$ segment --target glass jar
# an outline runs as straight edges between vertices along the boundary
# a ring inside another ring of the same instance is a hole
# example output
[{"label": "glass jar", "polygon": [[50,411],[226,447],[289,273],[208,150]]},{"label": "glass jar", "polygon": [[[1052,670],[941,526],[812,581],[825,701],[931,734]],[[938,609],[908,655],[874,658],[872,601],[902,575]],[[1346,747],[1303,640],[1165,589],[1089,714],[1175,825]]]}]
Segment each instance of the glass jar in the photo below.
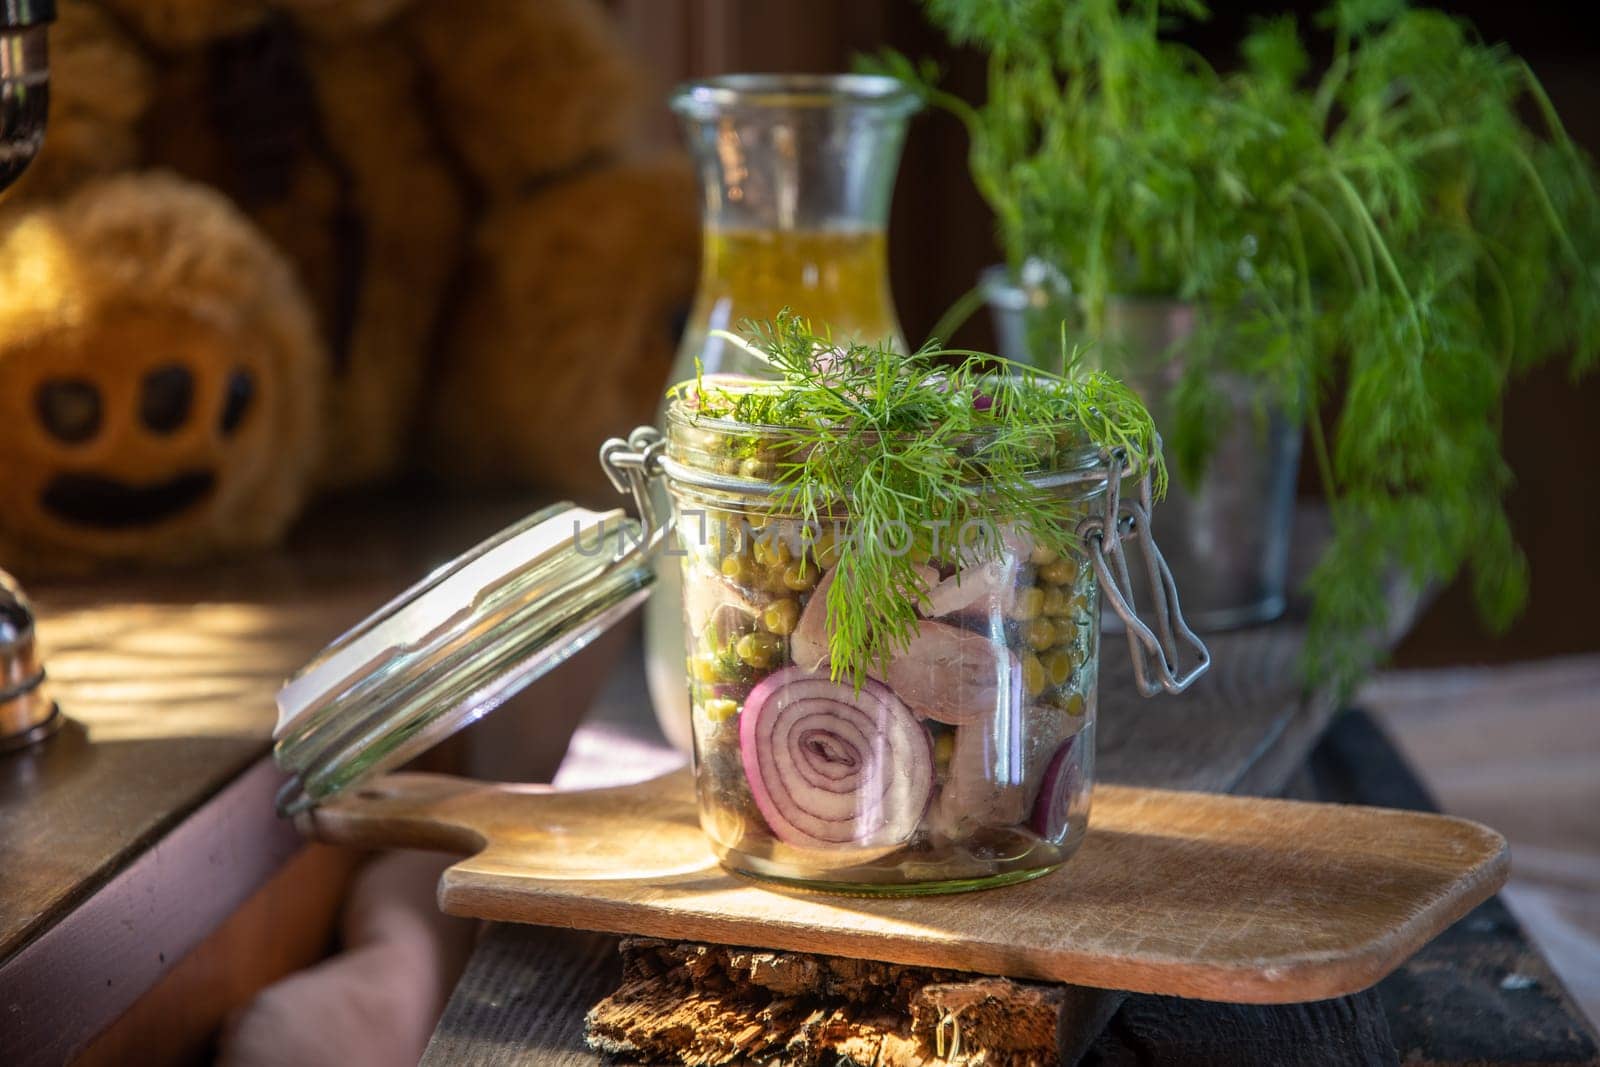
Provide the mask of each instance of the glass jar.
[{"label": "glass jar", "polygon": [[[826,596],[844,542],[857,535],[847,510],[815,528],[786,512],[770,479],[783,448],[783,431],[690,416],[675,405],[668,413],[667,460],[682,579],[696,778],[703,827],[723,865],[745,874],[815,888],[897,892],[941,892],[1017,882],[1049,872],[1071,856],[1085,835],[1092,778],[1099,609],[1095,570],[1083,552],[1060,556],[1037,547],[996,513],[991,530],[932,531],[917,568],[923,600],[916,636],[856,686],[830,677]],[[1089,517],[1107,492],[1096,450],[1069,443],[1041,463],[1039,490],[1072,516]]]},{"label": "glass jar", "polygon": [[[831,326],[838,338],[870,343],[888,340],[905,349],[889,286],[886,235],[889,205],[908,118],[920,107],[919,99],[897,80],[881,76],[745,74],[720,77],[683,86],[671,98],[700,176],[703,199],[702,267],[697,296],[680,342],[671,382],[692,378],[698,371],[769,376],[767,366],[716,332],[737,329],[744,320],[770,320],[784,307]],[[657,717],[667,738],[684,751],[690,749],[690,717],[682,665],[681,596],[676,568],[667,567],[646,610],[647,677]]]},{"label": "glass jar", "polygon": [[[290,777],[278,799],[283,815],[302,813],[405,762],[486,713],[615,624],[649,595],[653,559],[664,554],[683,576],[686,643],[678,653],[692,668],[696,782],[702,824],[716,859],[735,872],[799,887],[855,893],[916,894],[981,888],[1042,876],[1066,860],[1085,836],[1092,776],[1100,598],[1124,621],[1138,690],[1180,692],[1209,666],[1207,650],[1183,622],[1169,573],[1149,536],[1150,477],[1142,471],[1136,496],[1123,497],[1124,455],[1087,448],[1073,427],[1044,431],[1028,487],[1052,503],[1077,537],[1065,555],[1043,550],[999,510],[933,539],[904,532],[915,580],[915,626],[861,678],[833,677],[828,592],[844,560],[860,559],[848,504],[816,526],[800,522],[773,478],[786,431],[690,415],[674,404],[667,437],[649,426],[603,445],[600,461],[619,490],[631,494],[640,518],[558,504],[502,532],[434,572],[329,646],[281,689],[274,758]],[[1135,611],[1127,555],[1135,545],[1157,589],[1152,628]],[[672,516],[657,512],[658,481],[672,498]],[[982,439],[974,436],[970,455],[981,470]]]}]

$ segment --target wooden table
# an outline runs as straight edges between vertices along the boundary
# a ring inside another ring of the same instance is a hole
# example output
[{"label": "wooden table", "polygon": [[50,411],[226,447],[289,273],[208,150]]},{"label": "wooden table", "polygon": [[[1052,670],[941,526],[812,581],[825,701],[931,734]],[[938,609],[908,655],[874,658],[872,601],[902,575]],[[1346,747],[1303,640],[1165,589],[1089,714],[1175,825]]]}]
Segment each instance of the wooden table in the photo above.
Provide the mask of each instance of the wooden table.
[{"label": "wooden table", "polygon": [[[1275,624],[1209,637],[1214,669],[1180,698],[1138,698],[1125,638],[1107,633],[1102,642],[1096,773],[1101,780],[1132,785],[1263,795],[1280,793],[1303,763],[1330,721],[1337,704],[1330,692],[1308,692],[1301,682],[1297,664],[1305,638],[1305,603],[1295,603],[1286,617]],[[573,1018],[546,1015],[540,993],[531,993],[533,1010],[517,1014],[500,994],[509,989],[538,990],[552,954],[577,969],[558,983],[575,991],[569,1005],[584,1001],[584,1009],[615,986],[615,969],[598,946],[615,942],[572,935],[493,928],[456,992],[425,1063],[545,1063],[558,1047],[575,1063],[599,1063],[581,1044],[562,1046],[551,1033],[582,1034]],[[1078,995],[1073,1032],[1063,1035],[1063,1048],[1082,1051],[1124,1000],[1122,994],[1085,990]],[[1291,573],[1307,574],[1326,523],[1310,512],[1296,516],[1299,529]],[[1397,588],[1392,598],[1392,629],[1396,636],[1408,628],[1422,600],[1412,591]],[[637,687],[614,698],[624,719],[645,697]],[[517,1041],[504,1041],[509,1026],[539,1055],[517,1058]],[[533,946],[549,941],[550,951]]]},{"label": "wooden table", "polygon": [[[415,576],[530,508],[532,500],[454,501],[409,495],[346,502],[314,514],[285,551],[194,573],[33,587],[42,609],[41,635],[53,684],[72,723],[49,745],[0,761],[0,1064],[60,1064],[86,1051],[101,1063],[127,1061],[129,1047],[154,1058],[155,1048],[117,1035],[135,1021],[140,1042],[159,1036],[170,1056],[203,1062],[206,1037],[226,1009],[251,993],[240,972],[258,982],[302,965],[322,950],[337,899],[336,861],[302,845],[272,814],[270,799],[280,780],[266,758],[274,687],[315,649]],[[1332,701],[1303,695],[1291,677],[1300,639],[1297,624],[1289,623],[1217,642],[1219,672],[1183,701],[1123,702],[1113,694],[1130,692],[1124,653],[1108,640],[1101,733],[1101,774],[1109,780],[1170,787],[1269,793],[1281,789],[1329,719]],[[539,963],[559,978],[539,983],[523,950],[513,988],[544,1003],[553,988],[568,990],[569,1011],[534,1028],[500,1007],[467,1026],[476,1041],[499,1025],[526,1062],[554,1062],[555,1049],[572,1047],[570,1024],[603,991],[584,984],[612,965],[613,942],[528,930],[495,930],[484,943],[478,967],[498,950],[539,945]],[[227,941],[197,978],[190,965],[232,927],[240,908],[307,863],[321,863],[290,896],[319,911],[324,925],[290,939],[281,922]],[[469,975],[440,1034],[459,1024],[476,988]],[[140,1003],[161,992],[183,1009],[140,1017]],[[1083,1017],[1110,1010],[1118,1000],[1092,994]],[[473,728],[518,721],[513,708]],[[582,707],[582,700],[551,701],[536,693],[529,702]],[[539,765],[527,763],[524,777],[539,779]]]},{"label": "wooden table", "polygon": [[[1087,1031],[1081,1063],[1098,1065],[1211,1064],[1239,1067],[1296,1065],[1533,1063],[1572,1065],[1600,1063],[1594,1034],[1571,1004],[1558,980],[1497,898],[1481,906],[1373,989],[1357,996],[1302,1005],[1246,1006],[1078,990],[1075,1006]],[[604,1061],[584,1045],[583,1014],[620,981],[617,940],[609,936],[528,926],[489,924],[423,1058],[423,1067],[595,1067]],[[1385,736],[1363,712],[1343,713],[1292,777],[1287,793],[1329,801],[1435,811],[1431,799]]]},{"label": "wooden table", "polygon": [[[208,1040],[223,1015],[261,984],[314,961],[326,950],[348,860],[323,847],[310,850],[272,808],[281,777],[267,756],[275,714],[273,695],[283,679],[333,637],[423,573],[537,504],[524,498],[455,501],[410,494],[346,500],[313,513],[287,548],[246,561],[185,571],[65,583],[31,583],[50,685],[70,721],[48,744],[0,758],[0,1062],[10,1067],[65,1062],[84,1053],[111,1063],[124,1059],[120,1039],[95,1052],[89,1043],[162,982],[171,1002],[166,1017],[141,1019],[139,1039],[168,1041],[160,1050],[141,1044],[149,1059],[206,1060]],[[272,879],[302,874],[250,934],[238,934],[199,973],[181,981],[180,966]]]},{"label": "wooden table", "polygon": [[[1483,906],[1373,991],[1316,1004],[1266,1008],[1222,1005],[1082,990],[1075,992],[1076,1033],[1067,1035],[1086,1063],[1393,1063],[1399,1051],[1422,1062],[1456,1063],[1478,1058],[1533,1062],[1586,1063],[1596,1060],[1593,1037],[1568,1004],[1558,982],[1498,900]],[[1098,776],[1105,781],[1162,787],[1270,794],[1285,792],[1331,800],[1428,809],[1434,807],[1396,752],[1363,715],[1347,715],[1324,737],[1335,706],[1329,694],[1304,694],[1293,670],[1304,631],[1292,621],[1212,639],[1215,672],[1182,698],[1144,701],[1134,696],[1125,648],[1108,636],[1103,659]],[[490,925],[456,991],[422,1062],[435,1065],[598,1064],[602,1060],[583,1045],[583,1014],[616,986],[619,976],[615,938],[533,927]],[[650,731],[647,725],[614,722],[597,727],[613,737],[630,731],[637,746]],[[563,771],[593,785],[593,768],[575,767]],[[620,701],[642,697],[623,685]],[[1520,977],[1504,989],[1499,983],[1512,972]]]}]

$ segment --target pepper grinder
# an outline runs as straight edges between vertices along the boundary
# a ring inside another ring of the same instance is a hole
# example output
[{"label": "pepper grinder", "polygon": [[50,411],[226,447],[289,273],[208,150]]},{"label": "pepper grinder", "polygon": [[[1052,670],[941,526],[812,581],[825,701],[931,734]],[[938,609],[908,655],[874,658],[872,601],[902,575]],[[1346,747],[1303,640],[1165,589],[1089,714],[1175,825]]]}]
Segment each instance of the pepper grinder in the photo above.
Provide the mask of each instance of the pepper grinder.
[{"label": "pepper grinder", "polygon": [[[0,0],[0,193],[10,186],[23,172],[42,148],[48,108],[48,76],[46,27],[55,17],[53,0]],[[37,654],[33,611],[17,582],[0,570],[0,753],[30,745],[47,737],[61,724],[62,716],[45,688],[44,671]]]}]

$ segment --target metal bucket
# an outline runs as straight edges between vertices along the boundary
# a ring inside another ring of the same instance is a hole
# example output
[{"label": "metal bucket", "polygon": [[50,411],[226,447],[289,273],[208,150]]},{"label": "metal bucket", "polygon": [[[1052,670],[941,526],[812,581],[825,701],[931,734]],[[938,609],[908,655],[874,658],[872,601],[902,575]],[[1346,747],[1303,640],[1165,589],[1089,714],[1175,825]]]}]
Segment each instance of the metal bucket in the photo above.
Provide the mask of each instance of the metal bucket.
[{"label": "metal bucket", "polygon": [[[1186,613],[1195,629],[1227,629],[1272,620],[1284,611],[1296,479],[1301,441],[1300,429],[1257,383],[1241,375],[1221,375],[1215,383],[1225,400],[1227,417],[1206,472],[1197,485],[1187,485],[1175,470],[1167,499],[1154,515],[1155,533],[1183,595]],[[1174,389],[1185,371],[1184,350],[1199,328],[1199,310],[1193,303],[1163,298],[1113,298],[1107,305],[1105,335],[1096,340],[1090,357],[1135,388],[1165,433],[1172,423]],[[1058,361],[1059,325],[1066,302],[1010,284],[1001,268],[984,274],[984,285],[1003,357],[1050,368]]]}]

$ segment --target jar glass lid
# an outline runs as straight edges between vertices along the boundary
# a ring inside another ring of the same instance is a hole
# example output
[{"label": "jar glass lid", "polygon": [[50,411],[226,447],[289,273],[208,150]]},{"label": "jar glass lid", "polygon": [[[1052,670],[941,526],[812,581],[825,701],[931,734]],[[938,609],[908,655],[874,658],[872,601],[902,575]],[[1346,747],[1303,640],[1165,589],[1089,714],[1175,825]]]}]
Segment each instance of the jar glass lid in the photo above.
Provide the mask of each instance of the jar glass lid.
[{"label": "jar glass lid", "polygon": [[598,512],[558,503],[504,530],[424,578],[333,643],[280,689],[274,758],[292,776],[277,798],[280,815],[306,810],[353,785],[406,762],[482,716],[580,650],[643,601],[652,579],[645,527],[619,510]]}]

